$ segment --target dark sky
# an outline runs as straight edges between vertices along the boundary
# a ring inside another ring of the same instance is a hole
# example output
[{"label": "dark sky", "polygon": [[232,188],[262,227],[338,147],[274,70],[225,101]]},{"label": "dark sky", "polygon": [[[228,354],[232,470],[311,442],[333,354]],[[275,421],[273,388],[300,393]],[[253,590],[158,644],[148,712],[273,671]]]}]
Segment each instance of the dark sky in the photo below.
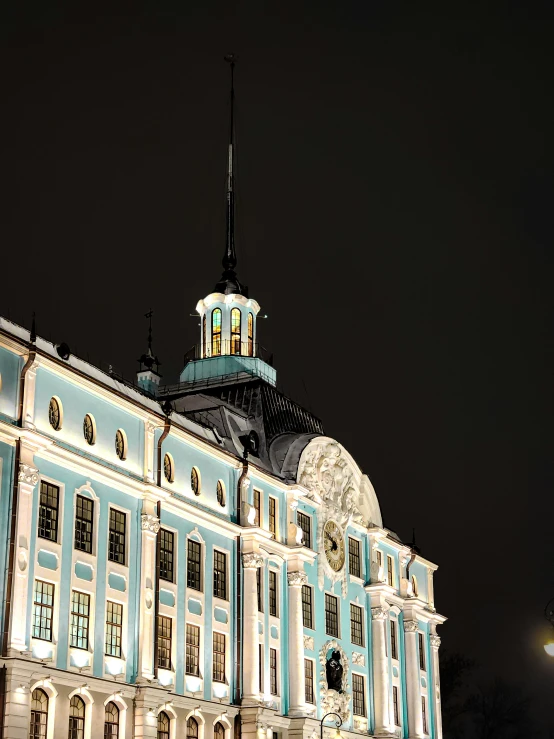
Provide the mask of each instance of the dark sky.
[{"label": "dark sky", "polygon": [[387,525],[409,541],[414,525],[423,554],[441,565],[436,577],[436,606],[450,619],[442,629],[443,645],[478,658],[487,674],[513,678],[535,694],[536,708],[546,719],[554,680],[554,662],[543,653],[544,605],[554,595],[552,463],[552,207],[554,191],[553,27],[549,3],[304,2],[158,2],[112,3],[105,15],[96,3],[4,3],[1,20],[3,213],[2,222],[0,313],[28,325],[34,308],[40,333],[133,375],[146,338],[145,311],[155,309],[155,345],[168,383],[176,381],[184,353],[198,338],[194,306],[218,280],[224,239],[224,191],[228,70],[221,57],[230,50],[237,54],[238,226],[239,274],[269,317],[258,325],[261,341],[274,351],[282,388],[322,418],[328,431],[352,452],[376,488]]}]

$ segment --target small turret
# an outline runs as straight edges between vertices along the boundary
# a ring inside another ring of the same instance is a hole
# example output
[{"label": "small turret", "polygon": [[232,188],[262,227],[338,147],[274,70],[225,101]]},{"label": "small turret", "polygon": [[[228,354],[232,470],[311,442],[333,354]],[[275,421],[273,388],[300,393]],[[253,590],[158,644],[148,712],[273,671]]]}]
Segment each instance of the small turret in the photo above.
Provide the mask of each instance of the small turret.
[{"label": "small turret", "polygon": [[160,363],[157,357],[153,354],[152,347],[152,320],[153,312],[151,309],[144,317],[149,319],[148,346],[147,352],[141,355],[139,361],[139,370],[137,374],[137,383],[141,389],[150,394],[155,396],[157,393],[161,377],[159,370]]}]

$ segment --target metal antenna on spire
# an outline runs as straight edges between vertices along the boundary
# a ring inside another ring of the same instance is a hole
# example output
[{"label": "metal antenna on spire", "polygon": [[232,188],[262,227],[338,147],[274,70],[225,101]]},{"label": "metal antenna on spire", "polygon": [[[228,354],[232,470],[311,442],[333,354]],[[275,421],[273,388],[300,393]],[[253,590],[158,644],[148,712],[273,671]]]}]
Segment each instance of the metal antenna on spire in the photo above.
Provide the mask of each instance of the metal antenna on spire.
[{"label": "metal antenna on spire", "polygon": [[160,365],[158,358],[153,354],[152,347],[152,322],[153,310],[151,309],[143,316],[149,320],[148,341],[148,351],[140,357],[139,361],[142,372],[143,365],[146,369],[154,371],[154,366],[155,364],[157,373]]},{"label": "metal antenna on spire", "polygon": [[151,308],[150,310],[144,317],[149,319],[148,345],[149,353],[151,353],[152,341],[152,321],[153,311]]},{"label": "metal antenna on spire", "polygon": [[236,257],[234,239],[234,132],[234,69],[236,61],[236,57],[232,54],[228,54],[224,58],[226,62],[230,65],[231,79],[230,106],[230,123],[228,153],[227,176],[226,197],[227,201],[226,222],[226,246],[224,256],[222,262],[224,270],[234,270],[237,261]]}]

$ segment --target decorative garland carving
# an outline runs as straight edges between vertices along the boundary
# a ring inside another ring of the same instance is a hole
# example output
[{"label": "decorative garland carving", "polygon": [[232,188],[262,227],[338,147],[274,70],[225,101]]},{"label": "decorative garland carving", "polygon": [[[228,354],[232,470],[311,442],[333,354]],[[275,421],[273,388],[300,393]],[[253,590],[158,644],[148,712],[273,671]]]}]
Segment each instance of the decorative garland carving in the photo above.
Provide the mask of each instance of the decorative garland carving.
[{"label": "decorative garland carving", "polygon": [[39,479],[39,470],[27,464],[21,463],[19,467],[18,480],[21,483],[25,483],[33,486],[37,484]]},{"label": "decorative garland carving", "polygon": [[160,528],[160,522],[158,517],[152,514],[141,514],[141,526],[142,530],[147,530],[153,533],[157,534]]},{"label": "decorative garland carving", "polygon": [[[320,651],[319,660],[321,666],[320,675],[320,689],[321,707],[323,714],[330,712],[335,712],[341,716],[343,722],[349,721],[350,715],[349,704],[351,700],[349,678],[349,661],[346,654],[338,642],[334,639],[326,642]],[[328,687],[326,670],[327,658],[327,654],[331,650],[340,652],[341,658],[341,664],[343,668],[342,683],[342,694]]]},{"label": "decorative garland carving", "polygon": [[292,587],[302,586],[308,583],[308,578],[306,572],[302,571],[287,572],[287,577],[288,585]]},{"label": "decorative garland carving", "polygon": [[263,566],[263,558],[261,554],[255,553],[246,553],[242,555],[242,564],[245,569],[254,569],[259,568]]},{"label": "decorative garland carving", "polygon": [[314,639],[312,636],[304,635],[303,638],[304,644],[304,648],[308,650],[313,650],[314,648]]},{"label": "decorative garland carving", "polygon": [[357,652],[353,652],[352,655],[352,660],[353,664],[361,666],[365,666],[365,655],[362,653]]}]

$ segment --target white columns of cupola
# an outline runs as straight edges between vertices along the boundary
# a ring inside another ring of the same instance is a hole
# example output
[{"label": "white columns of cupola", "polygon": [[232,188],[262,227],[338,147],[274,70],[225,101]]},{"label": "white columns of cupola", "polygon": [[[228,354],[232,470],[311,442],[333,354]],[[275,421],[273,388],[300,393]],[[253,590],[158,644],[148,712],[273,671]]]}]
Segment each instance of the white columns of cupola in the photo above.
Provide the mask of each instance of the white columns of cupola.
[{"label": "white columns of cupola", "polygon": [[212,293],[197,303],[196,309],[200,317],[201,334],[200,339],[200,350],[195,358],[198,359],[226,355],[257,356],[256,339],[256,318],[260,308],[259,304],[255,300],[247,298],[239,294]]},{"label": "white columns of cupola", "polygon": [[260,702],[259,661],[259,638],[257,584],[257,569],[263,566],[263,556],[255,551],[242,554],[244,596],[243,597],[243,695],[242,700],[243,704],[256,704]]}]

